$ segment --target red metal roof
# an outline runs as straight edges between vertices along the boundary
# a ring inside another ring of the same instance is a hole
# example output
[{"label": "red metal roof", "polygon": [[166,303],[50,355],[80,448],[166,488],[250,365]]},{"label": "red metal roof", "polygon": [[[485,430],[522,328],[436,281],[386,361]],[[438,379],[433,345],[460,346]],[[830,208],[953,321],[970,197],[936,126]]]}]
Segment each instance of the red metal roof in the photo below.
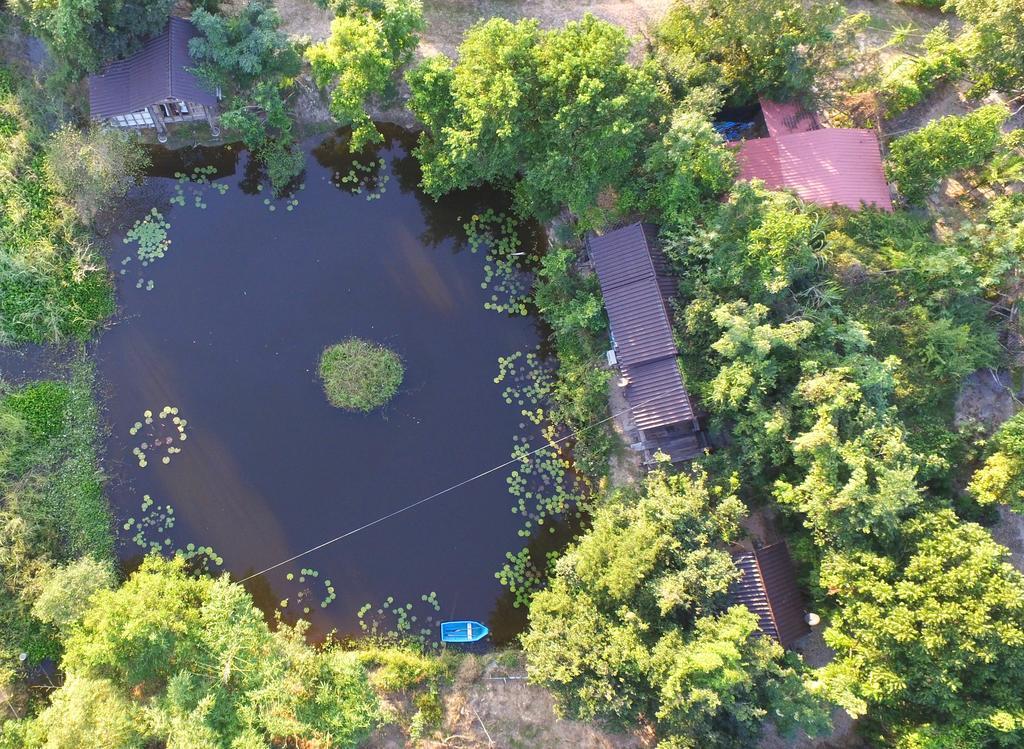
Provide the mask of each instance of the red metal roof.
[{"label": "red metal roof", "polygon": [[820,125],[817,115],[796,102],[781,103],[759,97],[759,101],[766,126],[771,136],[776,136],[819,129]]},{"label": "red metal roof", "polygon": [[90,114],[95,119],[103,119],[117,115],[132,113],[167,99],[210,105],[217,103],[217,97],[206,88],[190,70],[194,64],[189,54],[188,43],[200,33],[190,21],[172,16],[163,32],[146,41],[142,49],[124,59],[109,63],[100,73],[89,76]]},{"label": "red metal roof", "polygon": [[859,211],[865,203],[892,212],[892,202],[882,163],[877,135],[869,129],[812,129],[773,137],[743,141],[738,150],[737,157],[740,169],[740,179],[762,179],[770,189],[790,189],[805,201],[827,206],[840,205]]}]

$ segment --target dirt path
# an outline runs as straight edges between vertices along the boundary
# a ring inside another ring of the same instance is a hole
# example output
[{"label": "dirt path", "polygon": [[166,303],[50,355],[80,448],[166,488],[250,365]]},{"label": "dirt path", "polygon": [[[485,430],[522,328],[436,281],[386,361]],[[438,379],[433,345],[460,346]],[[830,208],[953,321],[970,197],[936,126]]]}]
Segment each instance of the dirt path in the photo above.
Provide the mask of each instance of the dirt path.
[{"label": "dirt path", "polygon": [[[427,27],[422,37],[419,53],[424,56],[441,52],[453,56],[465,30],[479,20],[496,16],[515,20],[523,18],[538,18],[543,28],[559,27],[567,21],[581,18],[587,12],[621,26],[633,35],[644,36],[651,21],[660,17],[670,5],[669,0],[425,0],[424,11]],[[308,37],[315,42],[328,36],[332,15],[316,6],[309,0],[277,0],[277,6],[283,18],[283,28],[289,34]]]}]

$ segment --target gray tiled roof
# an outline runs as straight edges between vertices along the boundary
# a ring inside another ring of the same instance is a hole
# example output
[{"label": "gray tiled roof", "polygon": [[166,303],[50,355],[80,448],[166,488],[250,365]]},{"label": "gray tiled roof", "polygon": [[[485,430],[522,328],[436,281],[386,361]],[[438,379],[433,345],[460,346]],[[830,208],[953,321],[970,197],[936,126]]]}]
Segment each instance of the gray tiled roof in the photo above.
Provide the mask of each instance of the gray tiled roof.
[{"label": "gray tiled roof", "polygon": [[172,17],[163,32],[147,41],[139,51],[122,60],[111,62],[99,73],[89,76],[90,111],[93,119],[103,119],[117,115],[135,112],[166,99],[173,99],[207,105],[216,104],[217,98],[188,69],[194,65],[188,50],[189,40],[198,35],[198,31],[188,20]]},{"label": "gray tiled roof", "polygon": [[692,406],[676,361],[677,351],[664,295],[674,286],[668,277],[666,264],[658,246],[654,227],[640,223],[588,238],[588,249],[601,286],[619,363],[630,382],[625,393],[638,428],[645,429],[688,421],[693,418]]}]

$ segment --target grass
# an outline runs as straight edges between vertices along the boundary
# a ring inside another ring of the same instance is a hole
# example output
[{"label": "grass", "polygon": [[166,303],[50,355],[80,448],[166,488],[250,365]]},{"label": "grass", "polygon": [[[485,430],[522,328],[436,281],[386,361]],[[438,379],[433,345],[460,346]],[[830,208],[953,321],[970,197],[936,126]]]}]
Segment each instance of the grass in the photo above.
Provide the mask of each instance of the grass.
[{"label": "grass", "polygon": [[53,631],[30,616],[31,598],[40,571],[50,564],[62,564],[88,555],[98,560],[114,561],[114,542],[109,511],[102,490],[102,476],[97,465],[98,415],[92,393],[93,369],[85,360],[76,363],[69,382],[47,381],[34,382],[13,390],[0,390],[0,584],[0,684],[9,676],[20,652],[27,652],[33,662],[57,655]]},{"label": "grass", "polygon": [[10,71],[0,66],[0,345],[87,338],[99,322],[113,312],[112,286],[103,259],[85,236],[72,206],[57,189],[47,169],[46,157],[41,148],[42,135],[26,113],[17,81]]},{"label": "grass", "polygon": [[358,338],[350,338],[325,349],[321,356],[319,371],[327,397],[332,405],[348,410],[368,412],[380,407],[393,398],[401,384],[404,374],[404,368],[400,358],[396,353],[378,344]]}]

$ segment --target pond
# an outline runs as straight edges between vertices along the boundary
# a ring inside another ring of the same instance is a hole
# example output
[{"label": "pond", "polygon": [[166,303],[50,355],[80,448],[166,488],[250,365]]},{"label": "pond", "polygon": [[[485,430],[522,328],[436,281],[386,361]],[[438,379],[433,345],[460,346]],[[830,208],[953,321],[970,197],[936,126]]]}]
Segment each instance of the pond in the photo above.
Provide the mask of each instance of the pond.
[{"label": "pond", "polygon": [[[238,580],[509,460],[515,434],[536,437],[537,431],[503,395],[504,385],[495,383],[499,357],[536,349],[543,337],[535,318],[484,309],[493,291],[484,288],[484,248],[472,253],[462,223],[505,200],[500,194],[480,190],[435,202],[417,189],[419,171],[403,131],[388,129],[384,145],[353,160],[342,133],[309,144],[304,184],[291,195],[274,200],[255,164],[237,147],[158,152],[151,179],[129,196],[128,205],[160,212],[127,238],[115,237],[110,263],[118,279],[119,315],[97,344],[98,379],[109,425],[105,464],[126,562],[150,547],[185,550],[213,570],[228,570]],[[390,609],[409,603],[418,627],[444,617],[489,620],[500,641],[521,627],[495,574],[510,552],[522,548],[523,517],[514,512],[503,469],[247,582],[263,609],[312,620],[314,631],[356,635],[390,598]],[[330,407],[317,375],[317,359],[324,346],[355,335],[383,343],[400,354],[407,370],[401,392],[386,408],[366,415]],[[541,240],[535,228],[524,235],[523,250]],[[151,262],[142,266],[138,238]]]}]

